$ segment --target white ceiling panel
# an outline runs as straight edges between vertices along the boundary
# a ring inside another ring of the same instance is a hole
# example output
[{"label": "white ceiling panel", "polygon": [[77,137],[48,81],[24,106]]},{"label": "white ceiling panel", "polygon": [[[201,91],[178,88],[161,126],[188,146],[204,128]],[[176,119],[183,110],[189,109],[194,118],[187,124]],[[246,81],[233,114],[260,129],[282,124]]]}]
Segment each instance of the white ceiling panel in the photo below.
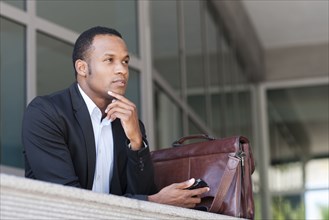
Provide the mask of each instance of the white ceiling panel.
[{"label": "white ceiling panel", "polygon": [[295,45],[313,44],[322,43],[328,43],[328,33],[329,19],[328,15],[329,5],[329,0],[242,0],[243,3],[261,41],[262,45],[266,48],[283,47]]}]

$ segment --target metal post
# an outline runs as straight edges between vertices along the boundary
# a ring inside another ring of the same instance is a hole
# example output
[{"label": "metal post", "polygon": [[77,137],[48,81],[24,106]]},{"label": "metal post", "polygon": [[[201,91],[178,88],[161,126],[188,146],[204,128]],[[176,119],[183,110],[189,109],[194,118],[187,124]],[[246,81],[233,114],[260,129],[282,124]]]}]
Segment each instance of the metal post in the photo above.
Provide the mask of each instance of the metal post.
[{"label": "metal post", "polygon": [[269,187],[269,177],[268,173],[270,166],[270,159],[269,128],[269,124],[267,112],[267,104],[266,89],[261,85],[256,85],[252,87],[253,117],[253,121],[255,146],[256,150],[254,150],[257,161],[257,169],[259,173],[260,179],[260,185],[261,213],[261,219],[272,219],[271,208],[271,195]]}]

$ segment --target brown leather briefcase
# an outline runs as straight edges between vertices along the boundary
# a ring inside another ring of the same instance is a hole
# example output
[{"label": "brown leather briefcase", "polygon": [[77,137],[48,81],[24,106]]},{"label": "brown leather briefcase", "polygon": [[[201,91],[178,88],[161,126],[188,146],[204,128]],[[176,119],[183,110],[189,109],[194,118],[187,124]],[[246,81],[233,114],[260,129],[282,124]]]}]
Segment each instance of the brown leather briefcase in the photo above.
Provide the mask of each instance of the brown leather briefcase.
[{"label": "brown leather briefcase", "polygon": [[[182,182],[192,178],[201,178],[209,185],[210,191],[202,195],[201,203],[196,208],[196,209],[232,216],[251,219],[254,219],[254,203],[251,176],[255,167],[251,149],[247,138],[240,136],[218,139],[213,138],[206,135],[194,135],[181,138],[173,143],[174,148],[162,149],[151,152],[152,159],[154,164],[155,174],[155,182],[159,190],[173,183]],[[202,139],[202,142],[182,144],[192,139]]]}]

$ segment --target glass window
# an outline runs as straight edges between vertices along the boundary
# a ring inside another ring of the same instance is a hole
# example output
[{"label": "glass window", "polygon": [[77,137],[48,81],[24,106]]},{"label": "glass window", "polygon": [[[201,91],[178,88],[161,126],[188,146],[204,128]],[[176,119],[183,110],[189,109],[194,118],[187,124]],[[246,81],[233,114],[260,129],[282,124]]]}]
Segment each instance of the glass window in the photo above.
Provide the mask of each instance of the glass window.
[{"label": "glass window", "polygon": [[156,148],[167,148],[172,146],[173,141],[177,140],[182,137],[183,126],[182,125],[182,111],[177,106],[158,85],[154,84],[154,103],[155,115],[156,139]]},{"label": "glass window", "polygon": [[232,135],[236,135],[241,133],[240,129],[241,127],[240,123],[239,94],[238,73],[239,68],[236,56],[234,52],[234,48],[230,48],[226,62],[227,66],[225,74],[226,74],[225,79],[227,79],[227,84],[224,85],[224,86],[226,93],[226,116],[228,120],[226,121],[227,129],[227,135],[232,136]]},{"label": "glass window", "polygon": [[[247,80],[239,63],[236,56],[232,56],[232,73],[231,71],[232,79],[232,88],[231,86],[233,97],[233,121],[235,128],[234,130],[233,130],[235,134],[242,134],[243,130],[244,127],[245,129],[245,125],[242,124],[242,120],[244,120],[244,122],[249,122],[249,127],[250,131],[246,130],[250,135],[251,131],[251,110],[250,112],[251,104],[250,93],[249,96],[243,91],[246,90],[246,84]],[[243,119],[241,118],[244,117]],[[245,120],[247,119],[248,121]]]},{"label": "glass window", "polygon": [[[294,190],[302,189],[303,185],[303,175],[302,164],[298,162],[290,162],[292,163],[277,164],[272,166],[269,171],[271,180],[269,182],[270,186],[270,190],[279,192],[283,191]],[[292,179],[295,181],[290,181]]]},{"label": "glass window", "polygon": [[239,134],[244,136],[248,138],[251,142],[253,142],[252,137],[252,109],[251,98],[251,94],[250,90],[246,89],[245,91],[241,91],[238,93],[239,103],[238,110],[240,123],[240,132]]},{"label": "glass window", "polygon": [[71,53],[72,55],[73,46],[69,44],[59,40],[51,37],[42,33],[37,33],[37,95],[45,95],[65,88],[72,84],[75,80],[75,74],[72,62]]},{"label": "glass window", "polygon": [[324,158],[322,159],[313,159],[306,164],[306,182],[305,186],[308,191],[305,194],[306,219],[328,219],[329,211],[329,158]]},{"label": "glass window", "polygon": [[272,219],[278,220],[281,219],[298,220],[305,219],[305,206],[304,208],[302,197],[298,194],[289,194],[291,195],[279,196],[274,196],[272,199]]},{"label": "glass window", "polygon": [[25,27],[0,17],[0,24],[1,28],[0,35],[0,64],[1,62],[0,68],[1,76],[0,80],[1,84],[0,88],[1,90],[0,121],[1,127],[0,132],[1,140],[1,146],[0,150],[1,156],[1,164],[17,167],[24,167],[21,140],[21,125],[23,114],[25,107],[25,43]]},{"label": "glass window", "polygon": [[317,190],[307,191],[305,194],[305,203],[306,219],[311,219],[309,220],[318,219],[324,220],[329,219],[329,190],[327,189],[325,190]]},{"label": "glass window", "polygon": [[225,120],[225,136],[230,136],[237,135],[236,131],[238,126],[236,123],[235,112],[234,93],[229,91],[227,92],[225,92],[224,97],[225,95],[224,101],[225,99]]},{"label": "glass window", "polygon": [[305,185],[307,189],[325,188],[329,189],[329,161],[328,157],[323,159],[314,159],[310,161],[306,164],[306,181]]},{"label": "glass window", "polygon": [[194,123],[194,121],[190,118],[189,117],[188,124],[189,130],[188,134],[190,135],[197,134],[204,134],[205,132],[196,125],[198,124]]},{"label": "glass window", "polygon": [[208,59],[207,64],[209,69],[210,79],[210,85],[215,87],[219,86],[220,82],[219,75],[219,65],[220,63],[218,61],[219,57],[218,50],[219,46],[218,37],[219,29],[218,31],[218,26],[215,22],[213,17],[211,13],[207,10],[205,14],[206,27],[207,45],[207,57]]},{"label": "glass window", "polygon": [[137,4],[135,0],[115,1],[106,1],[98,0],[94,1],[74,0],[66,0],[64,1],[37,1],[37,15],[50,21],[67,28],[80,33],[93,26],[103,26],[115,28],[122,34],[130,51],[139,56],[138,45],[137,18]]},{"label": "glass window", "polygon": [[[194,92],[189,94],[188,95],[187,100],[189,104],[190,107],[197,113],[199,117],[202,116],[203,121],[206,122],[206,118],[205,111],[206,107],[205,102],[205,94],[197,94],[200,92]],[[200,115],[201,114],[203,115]]]},{"label": "glass window", "polygon": [[[212,118],[215,123],[213,123],[213,129],[218,137],[222,137],[236,135],[242,135],[246,137],[251,141],[252,135],[252,129],[251,98],[251,94],[249,90],[244,91],[239,91],[238,94],[239,99],[238,102],[239,108],[236,108],[233,101],[233,95],[230,93],[219,92],[219,94],[212,93],[212,108],[213,116]],[[223,100],[226,105],[222,105]],[[237,111],[232,111],[235,107]],[[235,121],[239,120],[238,125]],[[235,112],[238,116],[234,115]],[[238,133],[234,132],[238,130]]]},{"label": "glass window", "polygon": [[[270,141],[270,158],[272,166],[269,177],[271,185],[270,189],[281,194],[282,201],[273,203],[273,207],[277,206],[276,212],[273,212],[274,216],[283,216],[287,219],[291,218],[292,214],[303,219],[306,212],[307,219],[319,219],[322,209],[326,212],[328,212],[328,145],[328,85],[319,85],[317,86],[311,86],[288,88],[272,89],[267,91],[267,95]],[[292,198],[292,191],[297,192],[295,198],[300,198],[305,197],[305,204],[301,201]],[[305,169],[303,169],[305,161],[310,161],[306,163]],[[311,158],[322,158],[324,159],[313,159]],[[306,194],[303,193],[306,188]]]},{"label": "glass window", "polygon": [[178,29],[177,10],[176,1],[150,1],[151,8],[152,42],[152,46],[153,66],[179,95],[181,91],[181,78],[179,62],[178,35],[177,36]]},{"label": "glass window", "polygon": [[328,135],[329,131],[328,126],[329,122],[328,115],[329,110],[328,105],[328,85],[319,86],[301,87],[285,89],[274,89],[268,91],[268,109],[270,132],[270,140],[271,160],[286,160],[299,159],[303,158],[308,159],[314,156],[319,156],[328,155]]},{"label": "glass window", "polygon": [[26,9],[25,0],[0,0],[6,3],[16,7],[20,9],[24,10]]},{"label": "glass window", "polygon": [[231,122],[232,116],[231,118],[232,108],[232,99],[231,101],[229,95],[231,92],[231,83],[230,78],[231,72],[230,67],[231,69],[230,61],[231,51],[228,44],[225,39],[226,38],[220,38],[219,41],[219,49],[220,47],[219,54],[218,64],[219,66],[219,82],[220,90],[219,88],[220,96],[219,94],[220,100],[219,99],[220,103],[221,112],[219,112],[221,120],[221,132],[220,134],[223,138],[232,134],[232,126]]},{"label": "glass window", "polygon": [[202,36],[203,32],[201,28],[201,16],[200,1],[182,1],[183,3],[185,41],[186,67],[187,76],[186,74],[188,103],[201,118],[207,123],[206,111],[205,82],[204,62],[203,45]]},{"label": "glass window", "polygon": [[222,86],[226,86],[225,89],[226,90],[232,83],[231,75],[232,61],[232,49],[229,44],[224,37],[219,39],[220,43],[220,50],[219,52],[220,54],[219,58],[220,82]]},{"label": "glass window", "polygon": [[211,117],[213,122],[210,124],[212,129],[215,133],[217,137],[222,137],[223,131],[222,132],[223,127],[221,115],[224,113],[223,108],[220,104],[221,100],[220,99],[221,95],[220,94],[220,76],[219,69],[221,65],[221,62],[219,62],[219,47],[220,43],[218,37],[219,33],[219,29],[214,20],[212,15],[209,10],[206,10],[205,17],[206,27],[207,45],[206,50],[207,56],[207,61],[206,65],[208,66],[209,74],[210,79],[209,80],[210,85],[211,103],[211,112],[212,116]]},{"label": "glass window", "polygon": [[216,137],[224,137],[224,127],[225,129],[223,122],[223,108],[221,104],[222,96],[222,95],[214,93],[211,96],[211,100],[212,100],[211,104],[212,118],[213,122],[212,124],[212,128],[216,135]]}]

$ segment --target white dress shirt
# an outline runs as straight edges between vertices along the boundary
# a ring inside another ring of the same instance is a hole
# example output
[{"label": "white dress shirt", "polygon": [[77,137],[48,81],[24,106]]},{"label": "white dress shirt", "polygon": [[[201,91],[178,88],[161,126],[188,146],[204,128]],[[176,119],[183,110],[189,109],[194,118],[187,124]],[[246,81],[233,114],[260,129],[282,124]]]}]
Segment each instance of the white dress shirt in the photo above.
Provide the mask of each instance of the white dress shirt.
[{"label": "white dress shirt", "polygon": [[101,110],[97,107],[95,103],[86,95],[79,85],[78,86],[79,90],[86,104],[91,118],[93,129],[95,141],[96,151],[96,165],[92,191],[104,193],[109,193],[110,189],[110,184],[113,172],[113,159],[114,155],[113,150],[113,136],[112,131],[111,120],[105,118],[101,121],[102,115]]}]

